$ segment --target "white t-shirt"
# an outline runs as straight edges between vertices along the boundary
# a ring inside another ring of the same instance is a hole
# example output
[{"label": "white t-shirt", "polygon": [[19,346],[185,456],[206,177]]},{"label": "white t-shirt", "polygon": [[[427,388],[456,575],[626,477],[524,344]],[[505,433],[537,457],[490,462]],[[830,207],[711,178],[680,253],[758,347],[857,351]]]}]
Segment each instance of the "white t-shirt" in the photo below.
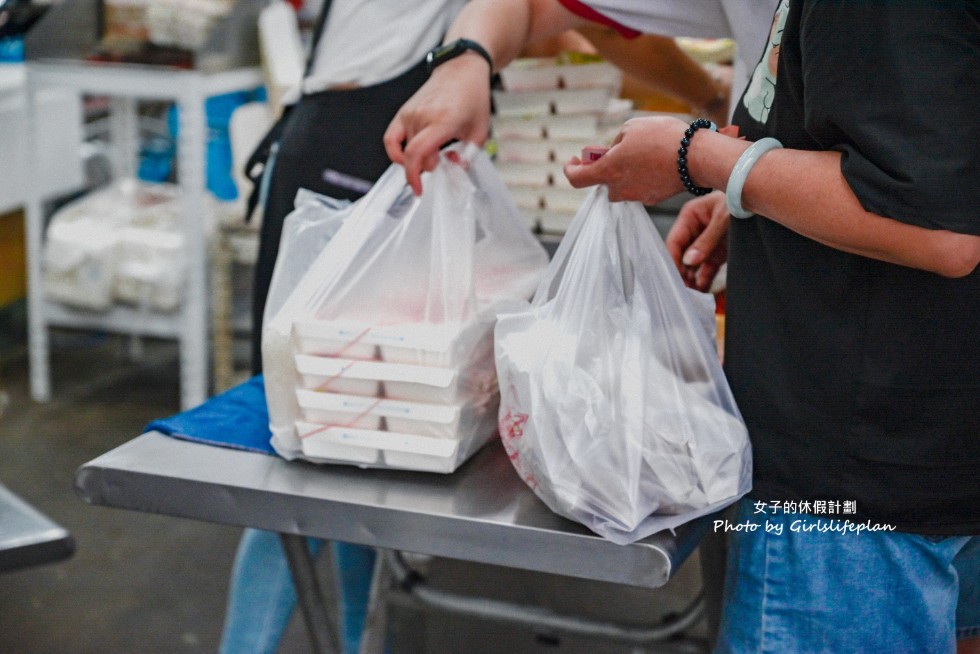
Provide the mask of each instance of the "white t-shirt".
[{"label": "white t-shirt", "polygon": [[559,0],[572,11],[585,5],[618,24],[643,33],[701,38],[733,38],[737,44],[734,64],[732,96],[733,104],[741,95],[766,45],[773,17],[778,0]]},{"label": "white t-shirt", "polygon": [[304,93],[313,93],[333,86],[350,84],[366,86],[383,82],[404,72],[420,61],[429,50],[438,45],[458,12],[466,0],[333,0],[327,19],[325,30],[319,41],[313,70],[303,83]]}]

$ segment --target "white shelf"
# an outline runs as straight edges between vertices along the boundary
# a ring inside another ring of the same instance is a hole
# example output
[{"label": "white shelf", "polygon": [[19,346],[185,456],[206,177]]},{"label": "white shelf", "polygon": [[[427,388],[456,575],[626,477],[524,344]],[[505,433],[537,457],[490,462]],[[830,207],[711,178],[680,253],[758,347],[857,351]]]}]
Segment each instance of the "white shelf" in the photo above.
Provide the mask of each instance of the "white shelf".
[{"label": "white shelf", "polygon": [[[48,401],[51,396],[48,328],[55,326],[174,338],[180,343],[181,408],[189,408],[203,402],[209,393],[207,246],[201,216],[204,210],[206,187],[205,154],[207,131],[204,102],[208,97],[262,86],[263,80],[258,67],[212,73],[138,65],[45,60],[27,64],[27,88],[29,107],[36,107],[40,94],[49,89],[62,89],[81,95],[103,95],[112,97],[110,119],[117,175],[133,175],[139,146],[136,119],[136,103],[140,100],[171,100],[178,106],[179,122],[177,150],[178,182],[182,188],[183,218],[188,269],[181,307],[175,315],[146,312],[122,306],[103,313],[76,311],[44,300],[42,261],[44,224],[43,205],[45,190],[36,187],[28,189],[25,215],[28,251],[29,344],[31,363],[31,395],[37,401]],[[29,179],[37,179],[42,163],[39,151],[33,147],[28,158]],[[39,141],[39,127],[32,110],[28,133],[31,144]]]},{"label": "white shelf", "polygon": [[109,311],[101,312],[73,308],[57,302],[45,300],[43,306],[47,326],[99,330],[105,330],[111,332],[159,338],[178,338],[181,333],[180,313],[168,314],[121,305],[114,305]]},{"label": "white shelf", "polygon": [[[26,86],[26,65],[18,63],[0,63],[0,161],[5,162],[4,172],[0,177],[0,214],[21,208],[25,204],[29,178],[47,195],[69,192],[82,186],[83,178],[80,147],[82,140],[81,107],[76,96],[53,89],[47,89],[38,95],[33,118],[42,127],[39,142],[29,143],[27,137],[29,115]],[[32,178],[28,177],[26,158],[32,147],[37,149],[35,154],[40,158],[39,175]],[[75,157],[65,155],[70,152],[77,152]]]}]

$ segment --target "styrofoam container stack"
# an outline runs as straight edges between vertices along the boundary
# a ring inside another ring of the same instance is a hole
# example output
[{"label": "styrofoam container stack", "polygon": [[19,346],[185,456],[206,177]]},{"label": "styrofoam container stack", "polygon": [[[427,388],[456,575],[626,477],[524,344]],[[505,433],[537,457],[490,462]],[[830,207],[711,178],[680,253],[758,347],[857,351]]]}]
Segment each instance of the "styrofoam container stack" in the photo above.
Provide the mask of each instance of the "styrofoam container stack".
[{"label": "styrofoam container stack", "polygon": [[623,80],[618,69],[610,63],[599,60],[590,60],[578,63],[567,61],[565,57],[537,57],[517,59],[500,72],[503,88],[509,92],[532,91],[550,91],[556,89],[610,88],[617,95]]},{"label": "styrofoam container stack", "polygon": [[496,163],[518,206],[536,230],[551,233],[563,233],[573,217],[586,191],[573,189],[566,183],[562,167],[573,156],[579,156],[584,146],[609,144],[632,109],[632,103],[617,97],[622,84],[622,73],[614,66],[604,61],[588,60],[582,63],[569,63],[565,57],[518,59],[501,71],[502,89],[494,92],[493,136],[497,146]]},{"label": "styrofoam container stack", "polygon": [[[180,309],[186,278],[186,246],[181,189],[175,184],[146,182],[123,177],[104,189],[94,191],[70,203],[55,213],[47,228],[43,254],[45,294],[47,298],[72,307],[95,311],[110,311],[115,304],[133,305],[144,310],[168,313]],[[212,235],[220,203],[207,193],[199,218],[206,239]]]},{"label": "styrofoam container stack", "polygon": [[449,473],[496,434],[496,411],[499,399],[493,357],[492,335],[493,319],[488,315],[464,324],[411,323],[375,326],[349,321],[303,320],[294,322],[292,337],[296,375],[295,399],[299,410],[294,433],[304,457],[317,462],[347,463],[368,467],[386,467]]}]

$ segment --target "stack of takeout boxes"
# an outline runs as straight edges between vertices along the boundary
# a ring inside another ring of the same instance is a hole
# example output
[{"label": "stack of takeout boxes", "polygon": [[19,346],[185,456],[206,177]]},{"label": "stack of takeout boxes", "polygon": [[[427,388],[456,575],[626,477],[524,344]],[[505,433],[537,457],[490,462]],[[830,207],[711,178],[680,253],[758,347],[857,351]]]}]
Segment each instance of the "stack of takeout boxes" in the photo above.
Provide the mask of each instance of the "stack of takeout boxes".
[{"label": "stack of takeout boxes", "polygon": [[[183,300],[187,261],[182,199],[180,187],[165,183],[150,183],[123,177],[108,187],[91,193],[70,203],[55,213],[47,227],[43,253],[45,294],[48,299],[72,307],[91,311],[108,312],[117,304],[135,306],[144,310],[171,313],[179,309]],[[206,239],[212,234],[220,211],[219,203],[209,194],[205,194],[205,206],[199,218]]]},{"label": "stack of takeout boxes", "polygon": [[498,169],[519,207],[536,229],[546,233],[563,233],[581,204],[585,190],[572,188],[563,174],[563,166],[573,156],[580,156],[584,147],[609,144],[632,111],[632,103],[618,98],[623,76],[615,66],[594,58],[586,58],[578,62],[566,57],[519,59],[501,71],[502,90],[494,90],[494,112],[492,127]]},{"label": "stack of takeout boxes", "polygon": [[305,457],[313,460],[340,461],[373,467],[387,467],[450,473],[495,433],[498,396],[494,369],[491,319],[461,324],[432,324],[426,323],[374,326],[338,321],[299,321],[294,324],[294,360],[299,382],[295,392],[300,414],[295,431]]},{"label": "stack of takeout boxes", "polygon": [[[506,251],[482,252],[480,241],[473,282],[474,303],[472,310],[458,311],[446,306],[426,309],[425,299],[398,292],[395,282],[382,310],[360,311],[355,302],[346,302],[337,317],[313,317],[292,319],[281,341],[274,330],[266,329],[263,343],[266,377],[295,380],[288,389],[271,388],[270,408],[290,405],[285,414],[289,422],[271,420],[287,429],[273,428],[280,451],[314,461],[350,463],[364,467],[384,467],[450,473],[496,435],[499,396],[494,359],[493,331],[498,313],[516,301],[526,300],[533,293],[547,260],[544,249],[521,253],[520,242]],[[384,317],[367,320],[368,315]]]},{"label": "stack of takeout boxes", "polygon": [[460,158],[445,156],[429,175],[426,194],[414,197],[399,166],[391,166],[366,196],[345,210],[325,215],[343,223],[309,264],[289,247],[296,234],[284,240],[272,286],[282,283],[289,289],[282,303],[267,305],[262,335],[262,358],[272,446],[283,458],[450,473],[495,435],[499,396],[494,361],[493,332],[498,315],[531,298],[548,263],[547,252],[526,227],[489,157],[475,144],[451,146]]}]

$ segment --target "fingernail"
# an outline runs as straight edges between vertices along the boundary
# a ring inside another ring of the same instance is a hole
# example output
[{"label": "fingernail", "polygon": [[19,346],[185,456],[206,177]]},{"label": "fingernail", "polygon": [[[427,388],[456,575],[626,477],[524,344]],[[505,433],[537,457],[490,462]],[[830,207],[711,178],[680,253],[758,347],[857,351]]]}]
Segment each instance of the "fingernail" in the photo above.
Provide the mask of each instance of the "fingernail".
[{"label": "fingernail", "polygon": [[682,263],[685,265],[695,265],[700,258],[701,254],[698,249],[689,248],[685,253],[682,259]]}]

